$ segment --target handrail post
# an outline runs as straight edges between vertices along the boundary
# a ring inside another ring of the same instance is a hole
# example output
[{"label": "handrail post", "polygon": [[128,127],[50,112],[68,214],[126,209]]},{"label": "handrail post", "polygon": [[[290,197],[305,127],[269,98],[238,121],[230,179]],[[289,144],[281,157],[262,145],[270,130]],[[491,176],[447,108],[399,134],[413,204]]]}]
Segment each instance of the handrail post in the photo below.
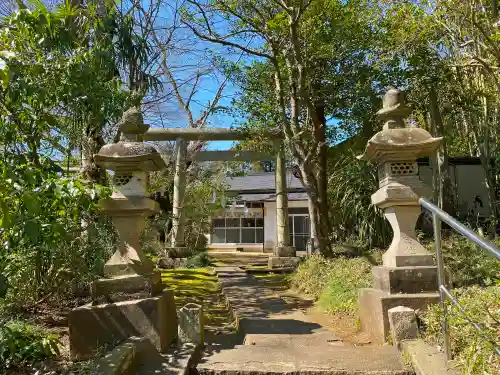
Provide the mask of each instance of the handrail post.
[{"label": "handrail post", "polygon": [[446,297],[441,288],[441,286],[446,286],[446,281],[444,263],[443,259],[441,237],[441,222],[439,218],[436,213],[433,213],[433,220],[434,240],[435,244],[436,258],[438,273],[438,286],[440,298],[440,304],[443,311],[442,328],[443,333],[444,349],[447,359],[451,361],[452,357],[447,318],[447,314]]}]

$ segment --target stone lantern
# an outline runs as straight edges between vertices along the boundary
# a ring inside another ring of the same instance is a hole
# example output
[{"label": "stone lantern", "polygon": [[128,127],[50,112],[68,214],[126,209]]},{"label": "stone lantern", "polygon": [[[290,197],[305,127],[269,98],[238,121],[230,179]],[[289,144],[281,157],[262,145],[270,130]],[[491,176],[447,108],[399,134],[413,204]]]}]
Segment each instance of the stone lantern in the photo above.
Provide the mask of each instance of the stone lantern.
[{"label": "stone lantern", "polygon": [[[158,203],[148,198],[148,172],[160,170],[166,167],[165,163],[154,147],[143,143],[143,134],[148,130],[149,126],[144,124],[142,114],[134,107],[125,112],[118,125],[121,132],[120,142],[103,146],[95,158],[97,164],[105,169],[113,171],[113,192],[111,197],[100,202],[102,209],[110,216],[117,230],[119,238],[118,248],[104,266],[104,274],[106,278],[121,279],[123,289],[127,289],[126,285],[132,286],[135,282],[138,286],[142,281],[155,284],[159,282],[159,274],[153,273],[153,262],[143,255],[139,242],[141,233],[144,229],[146,217],[157,212],[159,208]],[[106,284],[106,279],[99,280],[101,285]]]},{"label": "stone lantern", "polygon": [[362,289],[360,293],[361,328],[370,333],[374,341],[382,342],[386,340],[389,331],[388,310],[401,305],[418,310],[438,300],[437,287],[437,269],[434,264],[433,256],[416,239],[415,225],[420,214],[419,198],[432,196],[432,190],[419,179],[418,172],[417,158],[429,156],[436,152],[443,138],[434,138],[424,129],[406,126],[404,120],[411,110],[406,104],[404,93],[396,89],[391,89],[384,96],[383,107],[377,114],[384,122],[383,130],[374,135],[368,142],[364,154],[358,158],[372,162],[378,168],[379,188],[371,197],[372,203],[382,209],[393,230],[393,239],[389,248],[383,256],[383,266],[373,268],[374,288]]},{"label": "stone lantern", "polygon": [[155,270],[151,261],[142,253],[139,241],[146,217],[156,212],[159,205],[148,198],[148,172],[165,168],[165,164],[157,151],[151,146],[143,143],[143,136],[149,127],[144,124],[142,115],[135,107],[126,111],[118,125],[121,132],[120,142],[103,146],[95,158],[97,164],[113,172],[113,192],[110,198],[105,199],[100,202],[101,207],[112,219],[118,233],[118,248],[104,266],[104,277],[92,282],[92,303],[74,308],[69,315],[70,356],[74,359],[86,359],[95,354],[96,350],[105,345],[113,345],[134,336],[142,337],[162,353],[166,352],[177,335],[177,318],[173,291],[163,288],[160,273]]}]

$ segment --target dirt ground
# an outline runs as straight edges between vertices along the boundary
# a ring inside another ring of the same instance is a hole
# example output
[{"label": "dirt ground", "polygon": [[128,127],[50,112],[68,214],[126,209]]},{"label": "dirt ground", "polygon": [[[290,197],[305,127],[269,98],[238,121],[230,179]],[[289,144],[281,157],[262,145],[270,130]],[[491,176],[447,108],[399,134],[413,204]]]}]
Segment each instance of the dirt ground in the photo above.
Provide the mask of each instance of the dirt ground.
[{"label": "dirt ground", "polygon": [[289,275],[267,274],[269,275],[254,276],[266,282],[266,286],[274,290],[278,296],[284,299],[290,306],[299,310],[304,314],[311,323],[316,323],[326,328],[340,338],[347,345],[357,346],[370,345],[371,343],[367,335],[359,331],[359,324],[357,316],[347,313],[334,315],[325,313],[316,305],[313,300],[290,288]]}]

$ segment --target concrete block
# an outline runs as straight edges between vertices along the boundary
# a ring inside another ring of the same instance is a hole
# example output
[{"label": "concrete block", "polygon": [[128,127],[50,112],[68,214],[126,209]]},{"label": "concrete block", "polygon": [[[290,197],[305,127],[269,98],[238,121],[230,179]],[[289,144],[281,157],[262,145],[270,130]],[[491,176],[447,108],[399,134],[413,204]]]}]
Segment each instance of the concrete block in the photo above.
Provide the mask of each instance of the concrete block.
[{"label": "concrete block", "polygon": [[296,267],[300,260],[300,258],[298,257],[282,257],[270,256],[268,260],[268,267],[271,268],[279,268],[292,267]]},{"label": "concrete block", "polygon": [[70,352],[72,359],[85,359],[95,354],[98,348],[108,345],[112,346],[133,336],[142,336],[152,343],[160,352],[165,352],[177,335],[177,319],[173,291],[164,291],[160,296],[148,298],[93,306],[89,304],[73,309],[69,315],[69,326]]},{"label": "concrete block", "polygon": [[281,247],[276,247],[274,250],[274,256],[281,257],[295,257],[296,255],[296,251],[294,247],[292,246],[285,246]]},{"label": "concrete block", "polygon": [[437,349],[438,348],[429,345],[422,340],[413,340],[411,341],[406,341],[402,343],[403,351],[410,360],[416,375],[459,375],[462,373],[454,361],[447,361],[445,354]]},{"label": "concrete block", "polygon": [[204,333],[203,310],[202,306],[194,303],[189,303],[180,309],[179,314],[179,337],[181,340],[198,344],[204,344]]},{"label": "concrete block", "polygon": [[433,292],[438,290],[437,266],[419,266],[393,267],[379,266],[377,267],[373,267],[372,271],[374,284],[375,289],[379,289],[393,294],[398,293],[410,293]]},{"label": "concrete block", "polygon": [[147,276],[141,275],[127,275],[110,278],[102,278],[94,281],[91,285],[91,295],[93,300],[95,300],[101,296],[106,296],[108,297],[114,294],[121,293],[135,293],[143,291],[148,291],[152,297],[162,292],[164,288],[161,281],[161,273],[155,270],[152,274]]},{"label": "concrete block", "polygon": [[138,352],[137,342],[146,339],[134,337],[125,341],[117,346],[111,351],[96,361],[95,374],[98,375],[135,375],[136,373]]},{"label": "concrete block", "polygon": [[373,343],[384,343],[387,339],[390,332],[390,327],[388,315],[388,310],[395,307],[402,306],[408,307],[417,310],[421,310],[426,309],[428,305],[439,302],[439,293],[433,293],[397,294],[392,294],[377,289],[365,288],[360,290],[359,295],[359,302],[361,329],[369,334]]},{"label": "concrete block", "polygon": [[402,306],[398,306],[388,310],[388,316],[391,333],[393,341],[395,346],[401,349],[401,342],[405,340],[414,340],[418,338],[418,328],[415,310],[407,307]]}]

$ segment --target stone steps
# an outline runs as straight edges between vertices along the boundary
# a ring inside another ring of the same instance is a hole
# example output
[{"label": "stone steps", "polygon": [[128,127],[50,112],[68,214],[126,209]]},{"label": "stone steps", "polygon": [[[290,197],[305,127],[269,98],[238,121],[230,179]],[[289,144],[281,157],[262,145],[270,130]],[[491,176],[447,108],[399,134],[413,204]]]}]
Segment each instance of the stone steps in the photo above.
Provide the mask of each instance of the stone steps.
[{"label": "stone steps", "polygon": [[248,254],[244,253],[228,252],[210,252],[209,255],[212,260],[216,262],[222,262],[229,265],[236,266],[261,265],[267,265],[268,263],[269,254],[259,253],[252,253]]},{"label": "stone steps", "polygon": [[295,344],[282,346],[274,345],[243,345],[231,350],[220,351],[201,361],[197,367],[199,375],[319,375],[414,375],[413,371],[404,366],[400,353],[392,346],[380,347],[312,346],[305,342],[301,344],[299,339]]},{"label": "stone steps", "polygon": [[238,321],[239,332],[245,336],[243,343],[227,349],[211,352],[197,366],[198,375],[414,375],[413,371],[405,367],[400,354],[395,347],[348,347],[333,333],[317,323],[309,321],[307,316],[301,310],[295,310],[282,298],[266,287],[264,283],[245,273],[235,266],[217,267],[216,271],[224,293]]},{"label": "stone steps", "polygon": [[344,346],[344,344],[340,338],[328,331],[318,332],[312,334],[247,334],[245,337],[243,346],[253,345],[269,347],[283,347],[287,346],[304,347],[319,347],[321,348],[333,346]]}]

